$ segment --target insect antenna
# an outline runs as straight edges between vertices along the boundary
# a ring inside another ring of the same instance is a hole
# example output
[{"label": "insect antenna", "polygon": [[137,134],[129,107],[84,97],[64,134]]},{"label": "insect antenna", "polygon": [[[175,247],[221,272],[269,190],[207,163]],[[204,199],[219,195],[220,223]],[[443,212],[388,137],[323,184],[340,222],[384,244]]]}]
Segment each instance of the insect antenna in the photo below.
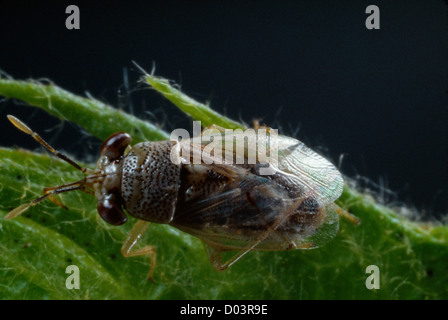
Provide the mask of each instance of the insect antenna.
[{"label": "insect antenna", "polygon": [[[79,181],[55,187],[47,188],[44,189],[44,194],[37,198],[26,204],[23,204],[9,212],[5,217],[6,220],[14,218],[18,216],[31,207],[36,205],[47,198],[56,204],[66,209],[68,209],[63,204],[54,198],[54,195],[65,192],[76,190],[85,190],[88,178],[92,179],[100,177],[94,174]],[[38,134],[28,127],[27,125],[17,118],[11,115],[7,115],[8,120],[17,128],[27,134],[32,136],[36,141],[46,148],[50,152],[71,165],[85,174],[90,174],[95,173],[91,170],[81,166],[65,155],[56,150],[49,144]]]},{"label": "insect antenna", "polygon": [[17,118],[11,115],[7,115],[8,120],[17,128],[27,134],[32,136],[35,140],[43,146],[49,151],[58,157],[84,173],[88,173],[89,169],[80,166],[74,161],[65,155],[56,150],[50,145],[38,134],[28,127],[27,125]]},{"label": "insect antenna", "polygon": [[[28,203],[23,204],[9,212],[5,217],[5,220],[9,220],[18,216],[31,207],[36,205],[42,201],[47,198],[51,198],[53,195],[61,193],[75,190],[79,190],[84,188],[85,183],[84,179],[77,182],[72,183],[52,188],[45,189],[44,194]],[[62,205],[65,209],[66,207]],[[60,203],[56,204],[61,205]]]}]

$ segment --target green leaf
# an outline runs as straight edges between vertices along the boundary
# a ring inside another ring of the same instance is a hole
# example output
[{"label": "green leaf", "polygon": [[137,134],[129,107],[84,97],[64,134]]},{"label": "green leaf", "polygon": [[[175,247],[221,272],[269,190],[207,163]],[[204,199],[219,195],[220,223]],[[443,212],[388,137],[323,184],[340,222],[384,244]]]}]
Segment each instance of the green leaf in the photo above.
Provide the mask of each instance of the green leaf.
[{"label": "green leaf", "polygon": [[[59,197],[69,210],[61,208],[47,200],[11,221],[2,219],[10,210],[39,196],[43,188],[79,180],[81,176],[79,172],[52,156],[4,148],[0,148],[0,299],[332,299],[448,299],[448,226],[412,222],[390,209],[375,202],[373,198],[347,186],[338,203],[362,220],[361,226],[342,220],[338,237],[324,247],[312,250],[295,250],[283,252],[251,252],[225,272],[216,272],[210,265],[203,244],[197,239],[169,226],[152,224],[143,238],[143,243],[155,246],[157,250],[157,263],[153,283],[146,280],[150,262],[149,257],[122,258],[120,248],[135,218],[120,227],[111,226],[102,221],[96,212],[96,200],[90,195],[77,192],[64,193]],[[135,142],[147,139],[164,139],[168,135],[152,125],[91,99],[76,96],[51,84],[0,79],[0,94],[25,101],[63,119],[75,122],[102,140],[115,131],[130,131]],[[213,124],[229,128],[244,127],[186,96],[163,79],[146,75],[145,80],[190,116],[206,125]],[[81,283],[79,290],[66,289],[66,268],[69,264],[79,266]],[[370,265],[377,265],[380,271],[380,289],[366,289],[366,268]]]},{"label": "green leaf", "polygon": [[214,125],[229,129],[244,129],[245,125],[241,124],[218,113],[211,109],[209,106],[196,101],[179,90],[170,84],[169,80],[149,74],[145,74],[144,80],[167,99],[180,109],[180,110],[194,119],[201,122],[203,127]]},{"label": "green leaf", "polygon": [[0,94],[8,98],[14,98],[22,100],[33,106],[38,107],[55,116],[61,119],[70,121],[76,123],[98,138],[104,140],[112,134],[119,131],[123,131],[129,133],[133,138],[134,143],[151,140],[166,140],[170,136],[161,129],[132,115],[127,114],[92,98],[86,98],[75,95],[53,84],[45,84],[34,81],[20,81],[9,79],[0,78]]}]

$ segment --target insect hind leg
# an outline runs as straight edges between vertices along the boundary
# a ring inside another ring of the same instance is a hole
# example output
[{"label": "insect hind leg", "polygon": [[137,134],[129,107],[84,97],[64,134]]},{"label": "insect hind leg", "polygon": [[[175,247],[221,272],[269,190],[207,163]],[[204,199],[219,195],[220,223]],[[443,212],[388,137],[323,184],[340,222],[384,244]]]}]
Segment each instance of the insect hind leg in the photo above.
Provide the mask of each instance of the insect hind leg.
[{"label": "insect hind leg", "polygon": [[357,217],[349,212],[340,207],[335,204],[334,207],[335,210],[338,214],[340,216],[347,220],[353,224],[357,225],[361,224],[361,220]]},{"label": "insect hind leg", "polygon": [[207,244],[206,243],[206,248],[209,259],[213,267],[219,272],[224,271],[234,264],[235,263],[246,254],[254,249],[256,245],[260,242],[257,242],[248,248],[241,250],[227,261],[224,264],[222,261],[222,252],[225,251],[211,245]]}]

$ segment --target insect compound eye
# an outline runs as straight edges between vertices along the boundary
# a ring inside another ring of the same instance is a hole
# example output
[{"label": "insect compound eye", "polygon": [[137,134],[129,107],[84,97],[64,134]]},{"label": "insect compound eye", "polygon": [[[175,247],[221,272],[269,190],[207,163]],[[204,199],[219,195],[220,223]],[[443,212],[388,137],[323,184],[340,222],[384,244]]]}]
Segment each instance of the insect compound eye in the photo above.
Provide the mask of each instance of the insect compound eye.
[{"label": "insect compound eye", "polygon": [[112,135],[105,140],[102,145],[100,151],[100,156],[107,156],[111,160],[115,160],[119,158],[123,155],[126,148],[130,143],[132,139],[128,133],[119,132]]},{"label": "insect compound eye", "polygon": [[122,208],[121,203],[114,194],[110,194],[102,200],[98,201],[97,208],[99,214],[102,218],[104,220],[108,223],[116,226],[121,225],[127,221],[127,217]]}]

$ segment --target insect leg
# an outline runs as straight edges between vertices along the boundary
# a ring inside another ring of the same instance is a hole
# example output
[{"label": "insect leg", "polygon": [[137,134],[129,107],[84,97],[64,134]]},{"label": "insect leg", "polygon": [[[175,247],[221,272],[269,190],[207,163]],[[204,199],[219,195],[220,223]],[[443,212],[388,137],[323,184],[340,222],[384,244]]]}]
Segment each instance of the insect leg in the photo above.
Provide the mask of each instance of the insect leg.
[{"label": "insect leg", "polygon": [[140,249],[136,249],[134,248],[143,235],[146,231],[150,224],[150,222],[138,220],[134,225],[128,235],[126,240],[121,248],[121,252],[124,257],[129,257],[145,255],[151,255],[151,262],[150,269],[148,275],[148,280],[153,281],[153,275],[156,264],[156,252],[155,248],[151,246],[147,246]]},{"label": "insect leg", "polygon": [[287,236],[283,234],[282,236],[286,243],[289,243],[289,245],[286,249],[286,250],[299,249],[310,249],[314,247],[314,244],[312,243],[298,243]]},{"label": "insect leg", "polygon": [[252,125],[255,130],[262,129],[266,129],[268,133],[269,131],[270,133],[271,128],[265,124],[263,122],[263,124],[261,123],[262,119],[255,119],[252,121]]},{"label": "insect leg", "polygon": [[[50,193],[50,194],[47,198],[55,204],[66,210],[68,210],[68,208],[54,196],[51,192],[60,188],[60,186],[56,187],[54,187],[44,188],[44,195]],[[67,187],[75,185],[79,185],[79,182],[75,182],[67,185],[64,185]]]},{"label": "insect leg", "polygon": [[226,129],[226,128],[213,124],[204,128],[203,129],[201,133],[203,134],[205,132],[209,130],[212,130],[220,133],[224,133]]},{"label": "insect leg", "polygon": [[53,195],[65,192],[82,189],[82,185],[80,184],[81,182],[80,181],[67,185],[63,185],[55,188],[51,188],[51,190],[45,191],[45,194],[35,199],[29,203],[23,204],[9,212],[5,217],[4,219],[7,220],[12,219],[18,216],[24,212],[31,207],[36,205],[43,201],[45,199],[53,196]]},{"label": "insect leg", "polygon": [[50,195],[48,198],[50,201],[62,208],[66,210],[68,210],[68,208],[60,201],[53,195]]},{"label": "insect leg", "polygon": [[256,241],[248,247],[240,251],[229,259],[229,260],[224,263],[222,263],[222,250],[216,247],[207,244],[206,247],[209,259],[213,267],[218,271],[224,271],[235,263],[246,254],[254,249],[264,238],[263,238]]},{"label": "insect leg", "polygon": [[222,259],[222,255],[221,253],[222,251],[213,246],[206,244],[206,249],[210,262],[214,268],[218,271],[222,271],[226,269],[227,268],[223,268]]},{"label": "insect leg", "polygon": [[339,215],[347,220],[352,223],[358,225],[361,223],[361,220],[352,214],[347,211],[336,205],[334,205],[335,210]]}]

